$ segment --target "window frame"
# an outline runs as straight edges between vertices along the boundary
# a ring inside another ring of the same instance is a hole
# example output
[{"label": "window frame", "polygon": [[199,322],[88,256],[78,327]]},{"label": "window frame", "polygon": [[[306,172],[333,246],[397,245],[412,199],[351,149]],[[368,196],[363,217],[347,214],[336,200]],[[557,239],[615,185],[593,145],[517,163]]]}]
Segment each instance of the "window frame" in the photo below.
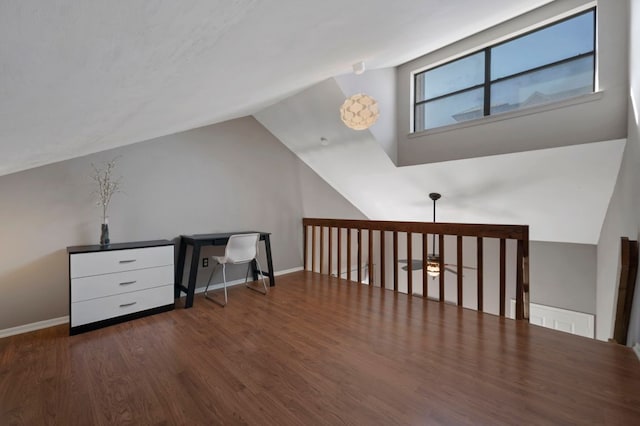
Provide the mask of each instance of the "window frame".
[{"label": "window frame", "polygon": [[[519,111],[540,106],[540,104],[508,111],[491,114],[491,85],[498,83],[574,61],[593,56],[592,67],[593,65],[591,87],[594,94],[596,87],[597,55],[597,7],[594,6],[541,26],[532,29],[496,43],[491,44],[430,68],[423,69],[413,73],[413,92],[412,107],[413,111],[411,125],[412,133],[418,133],[432,130],[448,126],[446,125],[416,130],[417,114],[418,107],[427,103],[458,95],[465,92],[484,88],[483,99],[483,115],[478,118],[456,123],[450,125],[462,124],[468,121],[478,120],[510,112]],[[593,13],[592,20],[593,35],[592,48],[589,52],[583,53],[542,65],[541,65],[491,80],[491,55],[492,49],[548,28],[589,13]],[[484,56],[484,82],[430,98],[418,101],[418,80],[419,76],[482,52]],[[573,98],[573,96],[549,103],[563,102]]]}]

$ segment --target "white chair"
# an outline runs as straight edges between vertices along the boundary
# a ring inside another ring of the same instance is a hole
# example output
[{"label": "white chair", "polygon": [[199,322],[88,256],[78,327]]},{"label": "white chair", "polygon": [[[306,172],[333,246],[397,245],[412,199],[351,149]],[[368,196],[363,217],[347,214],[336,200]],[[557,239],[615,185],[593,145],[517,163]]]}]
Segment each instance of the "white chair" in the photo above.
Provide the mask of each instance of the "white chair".
[{"label": "white chair", "polygon": [[[216,263],[216,267],[221,264],[223,268],[224,296],[224,303],[208,296],[208,289],[215,271],[215,266],[213,269],[204,292],[206,298],[224,307],[227,303],[226,264],[248,264],[245,280],[245,286],[262,294],[267,294],[267,288],[265,279],[262,273],[262,269],[257,258],[258,254],[258,245],[260,233],[252,233],[250,234],[235,234],[230,237],[226,245],[224,256],[211,256]],[[264,291],[258,289],[253,287],[248,284],[248,276],[252,261],[256,261],[259,272],[262,278]]]}]

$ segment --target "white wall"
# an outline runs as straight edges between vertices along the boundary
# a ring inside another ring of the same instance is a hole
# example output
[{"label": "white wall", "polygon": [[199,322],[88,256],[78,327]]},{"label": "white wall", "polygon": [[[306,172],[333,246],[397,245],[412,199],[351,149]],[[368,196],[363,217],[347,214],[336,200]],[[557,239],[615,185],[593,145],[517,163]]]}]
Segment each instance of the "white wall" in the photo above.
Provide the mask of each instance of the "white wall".
[{"label": "white wall", "polygon": [[[634,240],[638,239],[640,227],[640,191],[640,140],[638,118],[638,100],[640,96],[640,29],[640,7],[637,1],[631,1],[626,5],[630,7],[630,49],[629,72],[630,80],[628,122],[628,134],[623,159],[616,184],[603,225],[597,251],[598,260],[597,277],[597,297],[596,338],[606,340],[613,336],[613,331],[620,270],[620,238],[624,236]],[[629,342],[640,340],[638,322],[638,293],[636,298]]]},{"label": "white wall", "polygon": [[[630,94],[631,104],[629,114],[629,135],[630,139],[636,146],[640,145],[640,3],[636,0],[631,2],[630,9],[630,45],[629,49],[630,53]],[[630,322],[628,338],[628,344],[632,345],[640,341],[640,285],[636,284],[636,288]],[[636,184],[640,183],[640,178],[639,173],[636,168]],[[633,211],[639,223],[640,219],[637,213],[637,209]],[[638,186],[636,186],[636,197],[638,197]],[[637,208],[640,205],[640,200],[636,205]]]},{"label": "white wall", "polygon": [[346,98],[358,93],[365,93],[373,97],[378,102],[379,118],[369,131],[395,165],[397,161],[397,93],[396,89],[397,69],[394,67],[368,71],[361,75],[356,75],[352,73],[339,76],[334,79],[342,90]]},{"label": "white wall", "polygon": [[552,108],[542,107],[485,118],[450,128],[433,130],[410,135],[411,117],[411,75],[413,71],[430,67],[442,63],[496,42],[511,37],[529,27],[570,13],[592,2],[585,0],[557,0],[543,7],[402,65],[398,71],[398,165],[411,165],[516,152],[623,138],[626,134],[627,84],[627,2],[616,0],[598,0],[598,33],[597,50],[599,93],[559,104]]},{"label": "white wall", "polygon": [[[258,123],[252,118],[243,118],[0,177],[0,233],[2,240],[0,247],[0,329],[61,317],[68,314],[68,265],[66,246],[95,244],[99,241],[100,214],[92,196],[91,164],[119,157],[117,171],[123,177],[124,193],[115,195],[109,211],[111,241],[116,242],[157,239],[173,239],[182,234],[256,229],[271,232],[275,271],[302,266],[302,215],[319,216],[334,213],[340,217],[363,218],[362,214],[339,195]],[[198,273],[198,286],[205,284],[211,268]],[[212,254],[209,248],[201,256]]]}]

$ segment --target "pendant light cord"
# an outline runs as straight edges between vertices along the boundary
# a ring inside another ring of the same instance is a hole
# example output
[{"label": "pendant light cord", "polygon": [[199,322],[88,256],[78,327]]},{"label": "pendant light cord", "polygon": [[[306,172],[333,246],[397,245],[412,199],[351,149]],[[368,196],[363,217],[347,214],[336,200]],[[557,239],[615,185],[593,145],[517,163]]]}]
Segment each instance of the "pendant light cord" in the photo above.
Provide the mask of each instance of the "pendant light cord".
[{"label": "pendant light cord", "polygon": [[[433,199],[433,223],[437,222],[436,221],[436,199]],[[435,234],[432,234],[432,255],[435,259]]]}]

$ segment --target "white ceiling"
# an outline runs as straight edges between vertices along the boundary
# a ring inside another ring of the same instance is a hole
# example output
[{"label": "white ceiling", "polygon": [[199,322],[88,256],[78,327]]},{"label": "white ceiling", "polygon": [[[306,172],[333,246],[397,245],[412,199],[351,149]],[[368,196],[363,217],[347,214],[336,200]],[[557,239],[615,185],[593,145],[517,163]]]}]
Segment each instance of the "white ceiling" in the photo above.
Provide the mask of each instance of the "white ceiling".
[{"label": "white ceiling", "polygon": [[329,77],[347,72],[355,61],[365,60],[369,68],[394,66],[550,1],[546,0],[446,0],[374,0],[360,1],[328,0],[309,2],[297,0],[192,0],[188,1],[100,0],[25,0],[0,2],[0,176],[25,169],[250,114]]}]

